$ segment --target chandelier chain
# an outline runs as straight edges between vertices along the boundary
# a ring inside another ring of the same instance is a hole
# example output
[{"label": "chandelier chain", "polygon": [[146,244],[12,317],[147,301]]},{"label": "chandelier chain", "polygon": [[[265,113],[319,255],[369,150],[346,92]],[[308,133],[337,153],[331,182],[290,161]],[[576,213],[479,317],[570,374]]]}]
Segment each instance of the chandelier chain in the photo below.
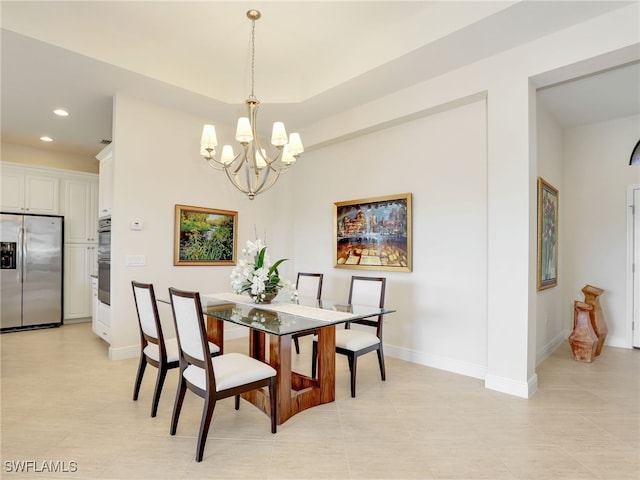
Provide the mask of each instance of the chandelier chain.
[{"label": "chandelier chain", "polygon": [[254,87],[255,65],[255,20],[252,20],[251,43],[251,53],[252,51],[251,58],[251,93],[250,98],[255,99],[254,91]]}]

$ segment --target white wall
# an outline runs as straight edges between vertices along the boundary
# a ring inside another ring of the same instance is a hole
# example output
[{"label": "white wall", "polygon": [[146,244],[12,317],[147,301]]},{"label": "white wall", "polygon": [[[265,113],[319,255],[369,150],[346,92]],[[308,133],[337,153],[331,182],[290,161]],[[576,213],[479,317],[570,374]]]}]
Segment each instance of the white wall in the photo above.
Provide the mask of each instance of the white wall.
[{"label": "white wall", "polygon": [[558,245],[558,286],[539,291],[536,296],[536,365],[545,359],[562,341],[566,340],[567,320],[562,295],[566,281],[569,276],[568,271],[572,262],[567,260],[574,251],[566,237],[569,227],[565,220],[573,216],[566,198],[567,193],[564,187],[563,136],[563,131],[544,105],[537,101],[537,175],[558,189],[559,206]]},{"label": "white wall", "polygon": [[[295,265],[297,270],[324,272],[323,297],[346,300],[350,276],[355,275],[384,275],[388,278],[386,304],[397,309],[397,313],[388,316],[385,325],[385,354],[483,378],[486,362],[487,217],[486,103],[482,100],[437,113],[305,154],[295,167],[294,204],[293,216],[295,223]],[[413,269],[411,273],[365,271],[333,268],[333,203],[338,201],[412,192],[413,210]]]},{"label": "white wall", "polygon": [[562,221],[565,225],[564,251],[571,250],[564,265],[567,273],[563,298],[564,324],[569,331],[573,325],[573,300],[584,300],[582,289],[587,283],[606,290],[600,298],[604,317],[609,329],[605,345],[630,347],[629,328],[630,320],[626,313],[627,297],[627,186],[640,183],[640,166],[629,166],[630,154],[640,135],[640,116],[630,116],[607,122],[589,125],[566,130],[564,155],[566,212]]}]

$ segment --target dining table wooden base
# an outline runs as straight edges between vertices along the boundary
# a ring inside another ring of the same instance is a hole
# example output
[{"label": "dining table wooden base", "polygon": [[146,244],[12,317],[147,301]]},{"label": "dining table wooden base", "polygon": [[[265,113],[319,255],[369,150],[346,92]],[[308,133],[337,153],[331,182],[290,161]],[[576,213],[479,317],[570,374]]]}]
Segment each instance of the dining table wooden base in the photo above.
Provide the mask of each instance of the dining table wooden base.
[{"label": "dining table wooden base", "polygon": [[[224,344],[224,323],[228,322],[249,328],[249,355],[272,366],[277,372],[277,423],[282,424],[295,415],[309,408],[335,401],[335,391],[336,325],[342,325],[347,322],[391,313],[395,310],[368,306],[345,304],[324,300],[298,298],[296,302],[278,302],[274,304],[257,306],[244,295],[225,293],[201,295],[203,312],[206,317],[208,339],[222,349]],[[316,378],[292,371],[292,343],[294,334],[317,332]],[[264,389],[242,394],[242,397],[270,416],[271,404],[268,391]]]},{"label": "dining table wooden base", "polygon": [[[278,371],[277,382],[277,421],[280,425],[296,414],[304,410],[321,404],[333,402],[335,398],[335,325],[329,325],[318,330],[318,358],[317,379],[292,371],[291,356],[292,335],[269,335],[257,330],[251,329],[249,346],[251,356],[269,364]],[[270,401],[267,390],[261,389],[242,394],[243,398],[270,415]],[[269,355],[265,354],[268,335]]]}]

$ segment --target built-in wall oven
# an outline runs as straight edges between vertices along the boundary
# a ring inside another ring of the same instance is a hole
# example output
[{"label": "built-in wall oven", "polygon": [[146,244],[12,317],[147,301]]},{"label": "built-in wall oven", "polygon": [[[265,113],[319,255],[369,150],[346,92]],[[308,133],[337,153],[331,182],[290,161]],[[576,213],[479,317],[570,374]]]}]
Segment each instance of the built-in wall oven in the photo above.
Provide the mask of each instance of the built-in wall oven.
[{"label": "built-in wall oven", "polygon": [[111,257],[110,253],[111,249],[111,217],[104,217],[99,219],[98,238],[98,300],[105,304],[110,305],[110,261]]}]

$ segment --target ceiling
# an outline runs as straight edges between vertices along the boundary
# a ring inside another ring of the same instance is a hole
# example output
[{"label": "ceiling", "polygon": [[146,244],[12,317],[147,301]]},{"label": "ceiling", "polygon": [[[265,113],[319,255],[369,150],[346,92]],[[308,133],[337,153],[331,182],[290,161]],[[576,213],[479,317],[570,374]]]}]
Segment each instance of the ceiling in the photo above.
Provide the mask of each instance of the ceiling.
[{"label": "ceiling", "polygon": [[[560,2],[519,1],[292,1],[182,1],[42,2],[2,0],[1,7],[1,87],[2,141],[65,152],[93,156],[103,148],[101,140],[111,140],[112,97],[119,92],[217,122],[232,122],[244,110],[243,101],[250,93],[250,22],[244,13],[252,7],[261,10],[262,18],[256,22],[255,95],[265,105],[260,114],[265,124],[280,119],[300,129],[328,116],[627,5],[635,1],[582,1]],[[638,63],[540,90],[540,98],[564,127],[640,113],[640,67]],[[51,111],[61,107],[70,111],[70,117],[58,118]],[[47,134],[55,140],[44,145],[38,138]]]}]

